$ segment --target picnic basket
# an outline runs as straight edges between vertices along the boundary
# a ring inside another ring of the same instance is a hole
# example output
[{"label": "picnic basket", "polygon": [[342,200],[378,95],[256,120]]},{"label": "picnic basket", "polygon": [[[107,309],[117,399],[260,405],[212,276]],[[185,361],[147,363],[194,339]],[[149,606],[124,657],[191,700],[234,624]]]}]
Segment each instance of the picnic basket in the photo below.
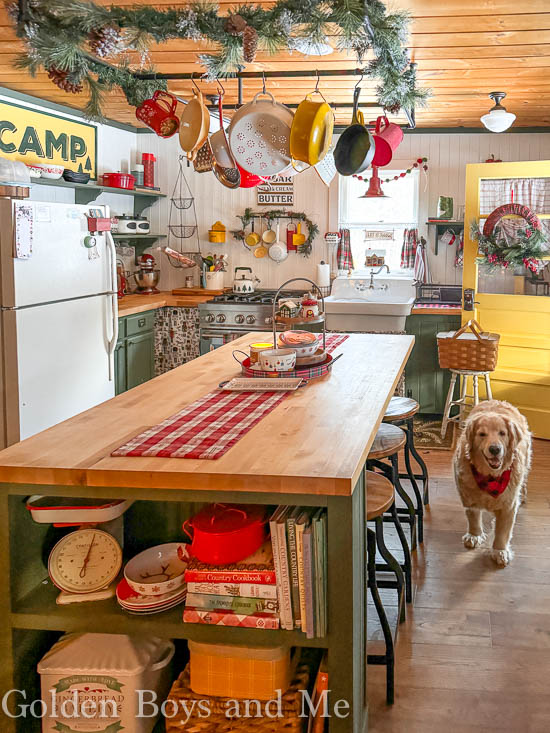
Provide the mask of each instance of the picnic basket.
[{"label": "picnic basket", "polygon": [[496,368],[500,335],[495,333],[483,332],[478,322],[472,318],[457,331],[443,332],[437,334],[439,361],[440,368],[445,369],[479,371],[492,371]]},{"label": "picnic basket", "polygon": [[[243,714],[246,708],[242,706],[240,717],[233,717],[229,711],[234,709],[234,706],[229,707],[230,699],[194,693],[190,688],[189,664],[173,684],[166,703],[168,711],[175,710],[184,711],[183,703],[192,712],[187,721],[185,715],[168,716],[165,721],[167,733],[302,733],[307,725],[307,718],[301,717],[302,709],[302,692],[310,687],[312,669],[307,662],[298,662],[290,687],[282,695],[281,703],[282,715],[255,717],[256,709],[253,703],[251,707],[251,717],[247,717]],[[205,701],[210,715],[200,715],[199,701]]]}]

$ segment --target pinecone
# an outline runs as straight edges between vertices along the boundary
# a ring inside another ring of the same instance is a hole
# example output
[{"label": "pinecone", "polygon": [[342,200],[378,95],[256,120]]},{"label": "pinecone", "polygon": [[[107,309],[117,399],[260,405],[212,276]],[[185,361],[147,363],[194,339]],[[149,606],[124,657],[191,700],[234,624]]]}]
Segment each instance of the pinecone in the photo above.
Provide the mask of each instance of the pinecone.
[{"label": "pinecone", "polygon": [[238,14],[229,15],[225,23],[224,28],[227,33],[235,36],[239,35],[243,33],[247,26],[246,22],[242,16]]},{"label": "pinecone", "polygon": [[244,29],[243,36],[243,57],[246,63],[251,63],[255,60],[258,48],[258,34],[255,28],[248,26]]},{"label": "pinecone", "polygon": [[121,34],[120,29],[112,26],[104,26],[104,27],[92,30],[88,36],[88,40],[91,51],[100,58],[104,58],[115,54],[120,50],[121,38]]},{"label": "pinecone", "polygon": [[401,104],[397,103],[394,104],[389,106],[384,106],[384,111],[392,114],[396,114],[400,111],[401,107]]},{"label": "pinecone", "polygon": [[68,78],[69,72],[65,70],[62,70],[54,66],[50,66],[47,71],[49,78],[61,89],[69,93],[76,94],[82,92],[83,88],[82,84],[71,82]]}]

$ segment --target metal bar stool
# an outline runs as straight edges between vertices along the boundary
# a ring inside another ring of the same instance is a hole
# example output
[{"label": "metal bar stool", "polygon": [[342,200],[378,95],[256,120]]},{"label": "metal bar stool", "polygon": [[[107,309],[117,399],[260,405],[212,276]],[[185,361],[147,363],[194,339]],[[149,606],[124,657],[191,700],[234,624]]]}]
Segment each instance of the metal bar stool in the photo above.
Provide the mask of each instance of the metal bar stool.
[{"label": "metal bar stool", "polygon": [[[422,481],[423,505],[429,505],[429,479],[427,466],[414,445],[414,417],[421,407],[415,399],[404,397],[392,397],[389,403],[383,421],[402,427],[407,434],[407,440],[404,449],[405,462],[407,473],[400,474],[400,478],[409,478],[416,496],[418,493],[418,486],[417,481]],[[421,471],[420,475],[414,473],[411,466],[411,454]],[[419,542],[423,543],[423,530],[419,521]]]},{"label": "metal bar stool", "polygon": [[378,468],[391,480],[398,494],[405,503],[405,507],[397,507],[401,522],[409,525],[411,533],[411,550],[415,550],[417,543],[417,519],[420,528],[418,534],[423,534],[423,500],[417,485],[411,483],[415,495],[416,503],[416,508],[413,501],[401,484],[398,463],[398,453],[407,443],[407,436],[406,431],[399,427],[390,423],[382,423],[376,435],[367,458],[367,469]]},{"label": "metal bar stool", "polygon": [[[441,437],[444,438],[446,434],[449,422],[457,422],[461,427],[465,417],[464,413],[467,405],[476,406],[479,402],[479,390],[478,383],[479,377],[483,376],[485,380],[487,399],[492,399],[492,391],[490,381],[490,371],[459,370],[451,369],[451,380],[446,400],[441,430]],[[453,396],[456,383],[458,378],[462,378],[460,396],[459,400],[453,400]],[[473,384],[473,395],[467,394],[467,378],[471,375]],[[451,411],[454,406],[459,406],[459,414],[451,417]]]},{"label": "metal bar stool", "polygon": [[[375,531],[367,527],[367,586],[370,591],[381,625],[385,646],[385,654],[367,654],[367,664],[386,665],[386,697],[388,705],[394,703],[394,668],[395,664],[394,647],[394,637],[397,633],[398,624],[405,620],[404,589],[404,578],[401,566],[385,545],[383,535],[383,515],[390,510],[395,521],[396,527],[400,527],[399,518],[395,509],[394,487],[390,481],[383,476],[371,471],[366,471],[366,522],[375,521]],[[379,587],[389,587],[397,589],[399,609],[397,625],[393,633],[379,593]],[[394,572],[396,580],[380,580],[377,576],[377,570]],[[376,563],[377,548],[386,563]]]}]

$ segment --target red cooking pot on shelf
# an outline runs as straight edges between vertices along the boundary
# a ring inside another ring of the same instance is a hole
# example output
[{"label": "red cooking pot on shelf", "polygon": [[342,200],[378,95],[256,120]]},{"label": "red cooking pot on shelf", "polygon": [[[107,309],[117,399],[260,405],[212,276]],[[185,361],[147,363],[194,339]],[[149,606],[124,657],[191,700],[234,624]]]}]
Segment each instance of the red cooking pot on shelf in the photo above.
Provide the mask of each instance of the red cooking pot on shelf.
[{"label": "red cooking pot on shelf", "polygon": [[136,179],[133,175],[118,172],[116,173],[105,173],[102,175],[103,185],[107,187],[119,188],[123,189],[132,190],[134,187]]},{"label": "red cooking pot on shelf", "polygon": [[239,562],[256,552],[266,540],[268,532],[266,507],[257,505],[217,504],[209,504],[183,525],[183,529],[192,539],[190,553],[201,562],[212,565],[226,565]]}]

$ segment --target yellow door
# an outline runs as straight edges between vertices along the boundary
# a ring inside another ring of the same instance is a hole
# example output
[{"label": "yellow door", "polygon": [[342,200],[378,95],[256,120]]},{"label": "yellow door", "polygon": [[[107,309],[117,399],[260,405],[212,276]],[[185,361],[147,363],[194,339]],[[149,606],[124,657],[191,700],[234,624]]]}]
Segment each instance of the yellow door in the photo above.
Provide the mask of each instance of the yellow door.
[{"label": "yellow door", "polygon": [[[469,229],[472,221],[487,217],[487,212],[480,209],[480,194],[484,180],[497,179],[550,178],[550,161],[522,162],[466,165],[466,191],[463,288],[472,288],[475,292],[475,311],[463,311],[463,322],[475,316],[484,330],[501,334],[497,369],[491,376],[493,398],[511,402],[525,415],[535,436],[550,439],[550,296],[544,296],[541,288],[538,296],[524,294],[524,290],[534,293],[534,286],[525,283],[525,278],[504,273],[486,276],[476,263],[477,241],[471,238]],[[534,211],[542,219],[550,219],[550,214]]]}]

